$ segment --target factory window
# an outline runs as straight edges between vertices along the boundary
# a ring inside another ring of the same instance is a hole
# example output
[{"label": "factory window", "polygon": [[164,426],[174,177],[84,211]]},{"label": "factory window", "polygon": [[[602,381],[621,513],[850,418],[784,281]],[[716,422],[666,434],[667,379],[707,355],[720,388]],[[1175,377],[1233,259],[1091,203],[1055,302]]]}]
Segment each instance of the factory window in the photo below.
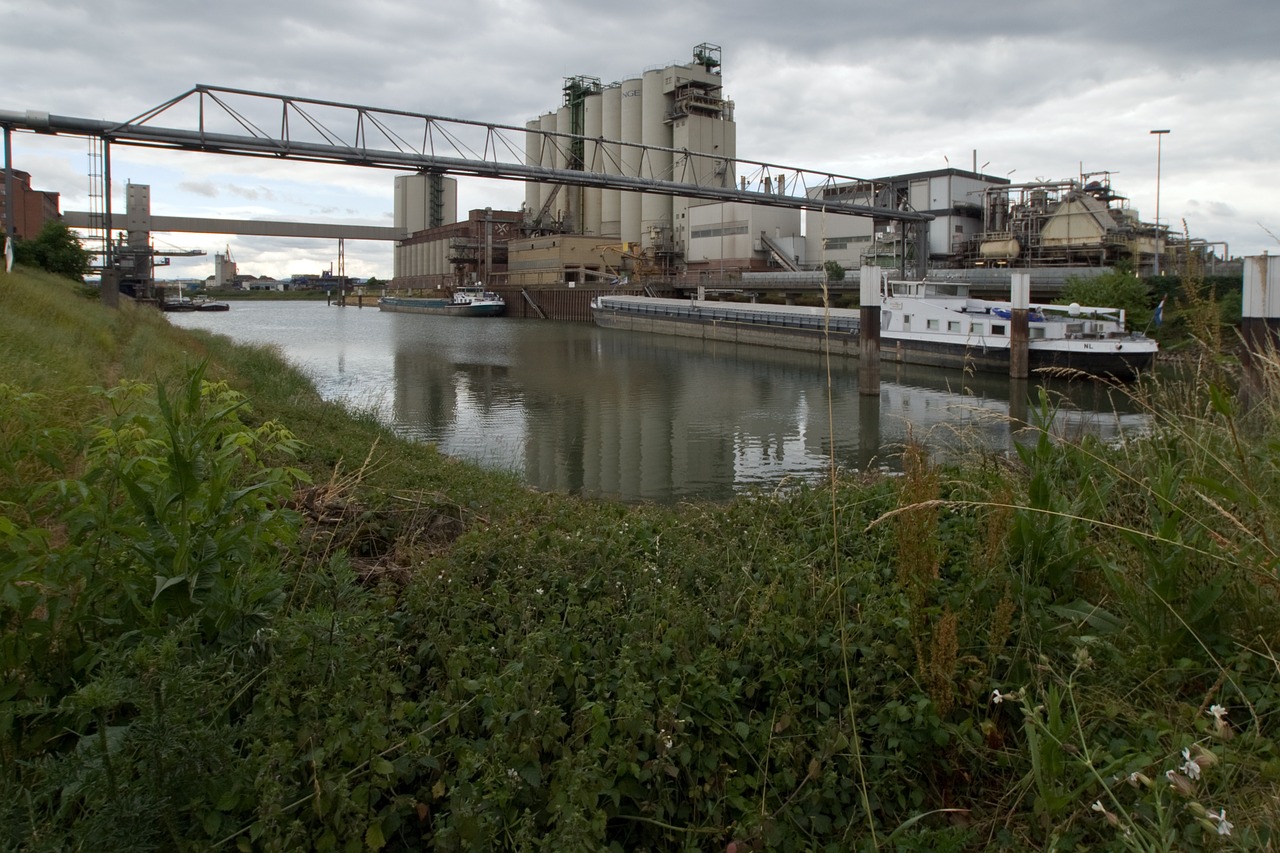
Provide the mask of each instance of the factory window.
[{"label": "factory window", "polygon": [[1006,330],[1006,326],[1003,324],[993,324],[992,329],[992,334],[994,335],[1003,336],[1007,334]]},{"label": "factory window", "polygon": [[929,319],[927,322],[927,329],[930,331],[935,331],[939,330],[939,321],[936,319]]},{"label": "factory window", "polygon": [[977,335],[984,335],[984,328],[983,324],[979,323],[971,323],[970,328],[970,334]]},{"label": "factory window", "polygon": [[960,332],[960,321],[948,321],[947,328],[949,332]]},{"label": "factory window", "polygon": [[714,226],[692,229],[691,234],[691,238],[710,238],[715,237],[749,233],[748,224],[744,224],[723,226]]}]

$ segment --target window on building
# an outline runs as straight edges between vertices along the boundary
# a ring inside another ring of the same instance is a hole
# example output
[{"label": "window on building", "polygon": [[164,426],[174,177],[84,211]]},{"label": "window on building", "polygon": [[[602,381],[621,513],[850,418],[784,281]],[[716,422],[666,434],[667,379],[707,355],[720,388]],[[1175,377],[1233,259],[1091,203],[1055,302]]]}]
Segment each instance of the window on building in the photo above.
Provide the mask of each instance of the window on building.
[{"label": "window on building", "polygon": [[929,319],[927,322],[927,329],[930,331],[936,331],[940,328],[938,319]]},{"label": "window on building", "polygon": [[1007,334],[1006,327],[1004,324],[992,324],[992,335],[1003,336]]},{"label": "window on building", "polygon": [[948,321],[947,328],[949,332],[960,332],[960,321]]}]

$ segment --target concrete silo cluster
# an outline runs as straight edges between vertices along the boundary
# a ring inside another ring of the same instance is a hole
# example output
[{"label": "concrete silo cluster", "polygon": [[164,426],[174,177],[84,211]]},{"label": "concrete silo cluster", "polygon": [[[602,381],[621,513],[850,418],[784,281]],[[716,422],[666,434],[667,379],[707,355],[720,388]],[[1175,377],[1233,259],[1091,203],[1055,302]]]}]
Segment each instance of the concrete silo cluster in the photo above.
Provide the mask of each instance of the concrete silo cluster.
[{"label": "concrete silo cluster", "polygon": [[[719,46],[701,43],[694,50],[691,62],[650,69],[634,77],[603,85],[595,77],[566,78],[562,106],[526,123],[531,131],[526,140],[526,162],[559,169],[581,169],[631,177],[692,183],[705,186],[733,187],[736,138],[732,101],[725,99],[721,84]],[[531,183],[526,186],[525,207],[534,228],[585,234],[637,246],[648,253],[682,255],[687,247],[689,200],[649,193]]]}]

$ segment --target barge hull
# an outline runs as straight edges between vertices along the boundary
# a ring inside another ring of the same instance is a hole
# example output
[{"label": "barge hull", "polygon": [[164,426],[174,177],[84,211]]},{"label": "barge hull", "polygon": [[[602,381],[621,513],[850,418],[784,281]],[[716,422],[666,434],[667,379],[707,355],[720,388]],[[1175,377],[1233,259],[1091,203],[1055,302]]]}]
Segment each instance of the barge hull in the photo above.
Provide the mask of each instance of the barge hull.
[{"label": "barge hull", "polygon": [[[820,352],[856,358],[861,354],[858,331],[847,322],[835,330],[774,325],[728,319],[621,311],[607,307],[595,307],[593,313],[596,324],[604,328],[672,335],[703,340]],[[980,370],[986,372],[1009,372],[1009,347],[956,344],[881,335],[880,361],[949,368]],[[1050,369],[1081,372],[1097,377],[1131,380],[1154,366],[1154,352],[1118,352],[1114,346],[1100,342],[1096,351],[1086,353],[1029,347],[1029,366],[1032,371]]]}]

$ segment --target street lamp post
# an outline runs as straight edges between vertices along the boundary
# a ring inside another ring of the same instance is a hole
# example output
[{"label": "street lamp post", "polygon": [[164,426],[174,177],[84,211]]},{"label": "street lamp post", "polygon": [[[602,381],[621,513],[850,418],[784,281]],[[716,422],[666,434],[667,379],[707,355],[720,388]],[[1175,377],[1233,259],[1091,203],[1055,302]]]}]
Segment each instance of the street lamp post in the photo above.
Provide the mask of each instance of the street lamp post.
[{"label": "street lamp post", "polygon": [[1160,261],[1162,253],[1162,234],[1160,230],[1160,189],[1162,136],[1170,133],[1170,129],[1153,129],[1149,133],[1157,136],[1157,169],[1155,218],[1156,232],[1156,248],[1154,262],[1154,272],[1156,276],[1160,276]]}]

